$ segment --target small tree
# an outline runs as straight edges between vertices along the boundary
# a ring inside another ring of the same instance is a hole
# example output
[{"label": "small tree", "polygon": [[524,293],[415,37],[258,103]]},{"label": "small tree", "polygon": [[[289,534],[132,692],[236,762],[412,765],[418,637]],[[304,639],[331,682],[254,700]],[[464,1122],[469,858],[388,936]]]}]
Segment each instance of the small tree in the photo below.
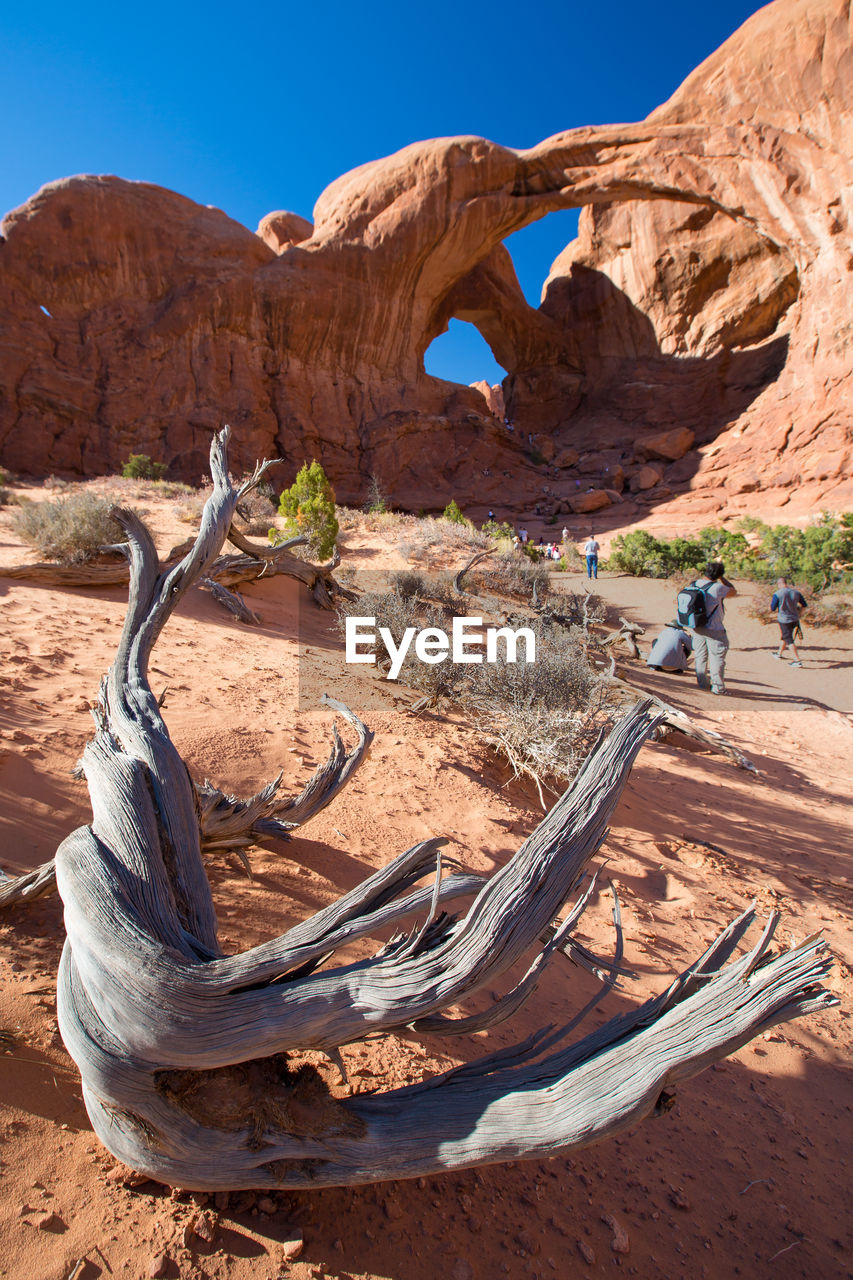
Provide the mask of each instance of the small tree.
[{"label": "small tree", "polygon": [[160,480],[168,469],[164,463],[153,461],[147,454],[131,454],[129,458],[122,466],[122,477],[131,479]]},{"label": "small tree", "polygon": [[465,524],[469,523],[454,498],[450,502],[446,507],[443,513],[445,519],[457,524]]},{"label": "small tree", "polygon": [[307,536],[312,551],[323,559],[332,555],[339,530],[339,524],[336,516],[335,495],[331,485],[320,463],[314,459],[309,467],[307,463],[302,466],[292,486],[280,495],[279,512],[285,519],[288,532],[292,535],[301,534]]}]

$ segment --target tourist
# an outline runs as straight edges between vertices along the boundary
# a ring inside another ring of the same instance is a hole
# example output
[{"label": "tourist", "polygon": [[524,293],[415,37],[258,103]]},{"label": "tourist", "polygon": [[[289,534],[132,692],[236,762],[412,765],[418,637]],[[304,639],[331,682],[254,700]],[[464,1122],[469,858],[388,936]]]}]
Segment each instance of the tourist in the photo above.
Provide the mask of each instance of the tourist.
[{"label": "tourist", "polygon": [[528,542],[528,532],[526,528],[521,528],[519,532],[520,540],[523,545]]},{"label": "tourist", "polygon": [[802,631],[799,625],[800,614],[809,604],[798,590],[790,586],[785,577],[780,577],[777,582],[777,589],[772,598],[770,607],[771,611],[776,612],[781,634],[779,650],[772,655],[780,660],[789,644],[794,654],[794,660],[789,664],[793,667],[802,667],[794,637],[798,631],[802,639]]},{"label": "tourist", "polygon": [[589,537],[584,547],[584,554],[586,558],[586,562],[588,579],[597,579],[598,573],[598,553],[600,549],[600,545],[591,531]]},{"label": "tourist", "polygon": [[711,562],[705,567],[704,576],[697,578],[694,585],[702,589],[706,599],[706,622],[693,628],[693,650],[697,683],[701,689],[711,689],[713,694],[725,695],[725,674],[726,656],[729,646],[728,636],[725,628],[724,599],[737,595],[736,587],[724,577],[724,565],[719,562]]},{"label": "tourist", "polygon": [[662,671],[674,674],[683,674],[687,667],[693,648],[693,639],[678,620],[674,620],[666,625],[654,643],[647,659],[647,665],[658,671]]}]

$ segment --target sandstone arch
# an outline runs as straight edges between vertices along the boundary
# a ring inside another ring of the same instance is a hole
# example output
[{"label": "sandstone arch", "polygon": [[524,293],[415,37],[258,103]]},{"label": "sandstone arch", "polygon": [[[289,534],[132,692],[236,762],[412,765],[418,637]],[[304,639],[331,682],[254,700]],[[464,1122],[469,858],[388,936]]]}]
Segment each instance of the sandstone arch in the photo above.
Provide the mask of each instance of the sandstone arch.
[{"label": "sandstone arch", "polygon": [[[818,430],[834,476],[846,466],[844,383],[849,378],[853,93],[850,89],[850,12],[843,0],[778,0],[754,16],[669,102],[641,124],[575,129],[518,152],[475,137],[421,142],[339,178],[318,199],[313,224],[288,214],[270,215],[256,236],[225,216],[155,187],[108,178],[78,178],[51,185],[5,220],[0,248],[0,319],[11,334],[0,363],[0,458],[14,470],[114,471],[131,450],[148,452],[190,477],[205,469],[209,434],[224,417],[240,428],[239,464],[276,452],[295,463],[318,455],[345,500],[358,500],[371,470],[401,474],[400,495],[412,508],[443,506],[448,490],[472,475],[486,504],[499,495],[478,483],[484,472],[512,471],[520,502],[542,482],[473,392],[430,380],[423,371],[422,353],[452,314],[469,314],[518,375],[536,367],[552,371],[554,420],[575,431],[581,377],[598,378],[560,313],[528,308],[507,272],[501,243],[512,232],[557,208],[691,204],[749,227],[768,245],[783,246],[797,276],[784,331],[791,345],[777,394],[753,378],[755,405],[734,404],[716,427],[740,420],[742,430],[725,444],[721,460],[739,467],[764,431],[762,474],[785,486],[809,471],[782,460],[813,445]],[[520,407],[522,431],[542,431],[533,396]],[[627,440],[648,421],[639,410],[620,419]],[[619,419],[618,387],[607,404]],[[776,86],[784,65],[787,97]],[[425,463],[424,432],[432,444]]]}]

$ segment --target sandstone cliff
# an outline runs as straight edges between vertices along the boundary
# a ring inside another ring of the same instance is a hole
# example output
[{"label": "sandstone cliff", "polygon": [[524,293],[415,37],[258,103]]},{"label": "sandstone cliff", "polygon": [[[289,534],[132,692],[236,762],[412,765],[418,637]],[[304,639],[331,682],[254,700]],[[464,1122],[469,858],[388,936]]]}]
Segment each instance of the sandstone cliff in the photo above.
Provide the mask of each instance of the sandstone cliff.
[{"label": "sandstone cliff", "polygon": [[[853,55],[849,4],[840,0],[778,0],[755,15],[642,124],[573,130],[520,153],[474,137],[421,142],[339,178],[318,199],[313,224],[285,211],[266,216],[255,235],[224,215],[157,187],[109,177],[78,177],[51,184],[4,220],[0,250],[0,457],[6,466],[29,473],[114,471],[132,450],[165,460],[175,475],[196,477],[205,469],[209,432],[224,420],[235,426],[238,466],[277,452],[294,465],[320,457],[344,501],[358,501],[374,472],[394,499],[416,509],[442,507],[451,493],[465,504],[549,511],[618,500],[626,487],[640,501],[710,511],[761,488],[768,503],[850,504],[853,244]],[[491,410],[497,399],[425,375],[422,355],[453,316],[474,322],[510,373],[502,386],[509,427]],[[555,209],[585,205],[579,238],[554,264],[539,309],[527,305],[502,241],[512,232]],[[655,453],[654,441],[667,434],[687,451],[679,458]]]}]

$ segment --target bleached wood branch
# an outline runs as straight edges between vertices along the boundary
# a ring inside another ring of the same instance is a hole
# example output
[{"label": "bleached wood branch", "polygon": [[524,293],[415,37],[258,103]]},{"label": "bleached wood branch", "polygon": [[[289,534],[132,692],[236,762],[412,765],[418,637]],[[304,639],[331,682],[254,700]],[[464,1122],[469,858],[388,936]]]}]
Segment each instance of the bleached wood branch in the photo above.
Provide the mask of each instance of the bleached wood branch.
[{"label": "bleached wood branch", "polygon": [[[441,878],[440,839],[423,840],[306,922],[245,953],[225,957],[218,946],[214,907],[204,871],[197,796],[147,682],[147,663],[153,643],[181,594],[208,569],[230,527],[236,495],[226,477],[227,430],[215,439],[210,456],[214,487],[195,546],[174,569],[160,570],[149,535],[130,513],[118,513],[129,539],[131,586],[127,619],[115,660],[102,687],[98,731],[82,757],[93,808],[92,822],[65,839],[55,860],[67,931],[58,984],[58,1016],[64,1041],[81,1072],[86,1107],[97,1133],[118,1158],[154,1178],[196,1189],[340,1184],[410,1176],[502,1160],[558,1154],[624,1128],[652,1110],[665,1087],[685,1078],[778,1021],[834,1003],[819,984],[830,963],[824,943],[816,938],[771,960],[767,949],[774,922],[750,954],[727,964],[754,916],[749,911],[664,993],[566,1048],[556,1048],[561,1033],[545,1034],[429,1081],[380,1095],[336,1100],[310,1067],[293,1074],[286,1055],[291,1048],[336,1049],[352,1040],[414,1025],[452,1033],[443,1012],[490,986],[527,955],[528,974],[503,1001],[503,1014],[521,1005],[560,946],[567,946],[584,898],[553,934],[553,922],[575,896],[584,870],[602,842],[631,764],[663,716],[649,699],[640,702],[595,746],[570,787],[507,864],[485,883],[463,874]],[[420,924],[370,957],[329,970],[322,967],[338,948],[415,909],[426,913]],[[473,902],[461,917],[438,914],[440,905],[473,891]],[[303,811],[315,812],[329,792],[323,779],[302,799]],[[488,1017],[474,1013],[467,1027],[488,1025]]]}]

